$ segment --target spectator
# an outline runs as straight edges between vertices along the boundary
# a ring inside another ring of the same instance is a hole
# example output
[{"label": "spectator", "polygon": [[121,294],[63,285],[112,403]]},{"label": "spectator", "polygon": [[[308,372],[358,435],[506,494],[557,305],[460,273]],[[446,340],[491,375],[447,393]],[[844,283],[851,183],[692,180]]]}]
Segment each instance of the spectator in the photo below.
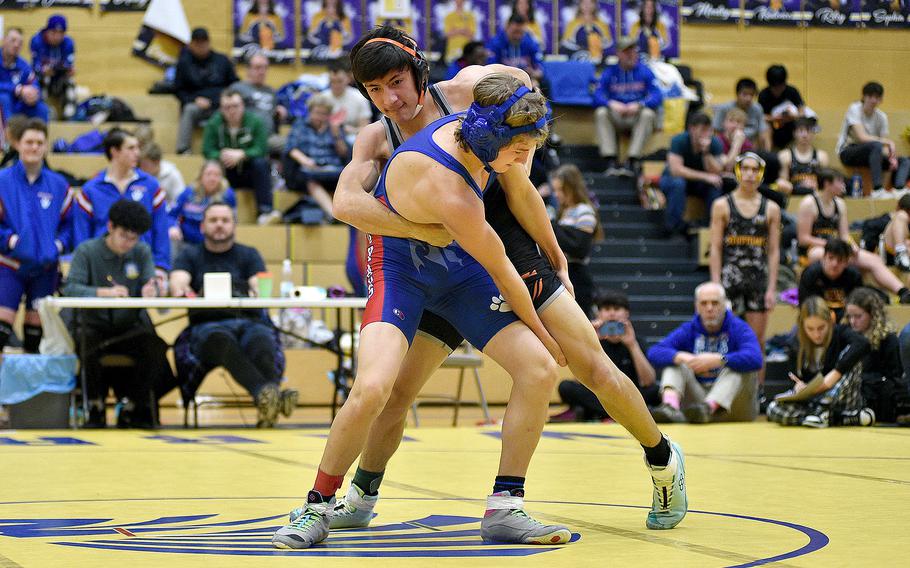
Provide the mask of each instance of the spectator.
[{"label": "spectator", "polygon": [[676,422],[705,423],[713,421],[753,421],[758,411],[756,373],[762,366],[762,356],[758,341],[749,325],[724,307],[727,300],[722,286],[714,282],[707,282],[698,286],[695,291],[696,314],[692,320],[680,326],[648,352],[648,359],[656,368],[663,368],[661,375],[661,404],[651,411],[657,423]]},{"label": "spectator", "polygon": [[332,114],[332,100],[326,94],[318,94],[310,97],[307,102],[308,115],[297,119],[288,140],[285,165],[284,169],[287,185],[293,191],[306,191],[324,212],[328,220],[334,219],[332,211],[332,193],[343,168],[347,162],[350,150],[342,132],[341,116]]},{"label": "spectator", "polygon": [[12,334],[12,327],[23,296],[25,295],[24,346],[26,353],[37,353],[42,335],[41,322],[37,311],[36,300],[53,294],[57,287],[59,255],[72,247],[72,206],[73,195],[66,180],[46,167],[44,160],[47,150],[47,126],[38,119],[27,119],[17,142],[20,157],[12,166],[0,171],[0,354]]},{"label": "spectator", "polygon": [[342,120],[343,131],[348,147],[353,147],[353,141],[359,131],[371,121],[372,113],[369,101],[351,84],[352,76],[348,59],[332,61],[329,65],[329,88],[323,92],[332,102],[332,114],[336,120]]},{"label": "spectator", "polygon": [[176,148],[177,154],[190,152],[194,127],[213,115],[217,107],[222,90],[238,80],[233,65],[226,56],[212,50],[207,29],[199,27],[192,31],[191,40],[186,49],[181,52],[176,65],[175,89],[182,106]]},{"label": "spectator", "polygon": [[[86,395],[90,409],[85,427],[103,428],[106,424],[105,398],[111,385],[123,404],[117,423],[118,427],[152,428],[157,424],[157,400],[175,383],[166,357],[167,345],[158,337],[145,311],[141,309],[111,309],[107,310],[88,310],[80,318],[81,326],[78,333],[91,351],[83,355],[87,384]],[[76,249],[63,291],[65,295],[113,298],[134,297],[155,297],[159,295],[154,262],[148,245],[140,241],[140,236],[148,231],[153,220],[143,204],[123,198],[110,206],[106,234],[81,243]],[[119,372],[111,374],[115,379],[108,381],[100,359],[109,354],[128,355],[135,362],[129,375]]]},{"label": "spectator", "polygon": [[[276,364],[276,355],[279,349],[269,322],[262,310],[211,310],[191,310],[189,317],[189,339],[190,351],[206,371],[222,365],[254,398],[257,408],[257,427],[271,427],[275,424],[281,403],[279,385],[281,372]],[[205,272],[229,272],[231,276],[233,297],[258,296],[257,274],[266,268],[258,251],[235,242],[235,222],[233,210],[224,203],[212,202],[204,211],[201,229],[204,239],[203,243],[185,248],[175,262],[175,267],[170,276],[171,292],[176,297],[190,296],[204,293],[203,286]]]},{"label": "spectator", "polygon": [[755,81],[750,78],[740,78],[736,84],[736,98],[732,101],[718,105],[714,108],[714,131],[721,132],[725,130],[724,122],[727,118],[727,114],[731,109],[738,108],[745,114],[745,124],[743,129],[746,139],[758,149],[766,151],[771,149],[771,132],[765,119],[762,106],[755,101],[758,90]]},{"label": "spectator", "polygon": [[892,214],[891,218],[882,233],[882,237],[886,255],[886,264],[890,266],[896,266],[905,273],[910,272],[910,254],[908,254],[908,244],[910,244],[910,194],[905,194],[898,200],[896,212]]},{"label": "spectator", "polygon": [[266,126],[253,112],[245,110],[243,99],[237,91],[226,89],[221,96],[220,108],[206,124],[203,136],[203,154],[207,160],[217,160],[223,165],[229,184],[236,189],[252,188],[256,198],[259,224],[269,224],[280,219],[280,212],[273,210],[270,167],[267,156],[268,136]]},{"label": "spectator", "polygon": [[85,184],[76,199],[79,206],[75,212],[74,225],[75,242],[80,243],[89,239],[103,236],[108,230],[108,212],[113,203],[122,199],[130,199],[143,204],[152,217],[151,229],[141,235],[141,240],[151,247],[160,288],[164,289],[167,281],[167,272],[170,268],[170,245],[168,237],[168,220],[166,206],[166,195],[155,178],[137,168],[139,149],[138,140],[126,131],[115,128],[108,133],[103,143],[105,153],[110,165]]},{"label": "spectator", "polygon": [[442,30],[445,37],[445,51],[442,62],[449,63],[455,60],[464,50],[465,45],[477,37],[478,19],[472,11],[470,5],[465,6],[465,0],[453,0],[453,6],[451,10],[444,18],[442,24]]},{"label": "spectator", "polygon": [[799,206],[797,222],[797,236],[800,253],[806,260],[801,259],[801,263],[812,262],[821,257],[827,239],[837,237],[849,243],[854,252],[850,262],[863,272],[869,272],[878,285],[889,292],[898,295],[901,303],[910,303],[910,292],[892,272],[885,265],[880,256],[858,247],[850,237],[848,220],[845,213],[846,206],[841,196],[845,189],[844,175],[836,170],[823,169],[817,174],[820,187],[818,193],[805,196]]},{"label": "spectator", "polygon": [[756,154],[749,152],[739,156],[735,166],[739,186],[725,198],[714,200],[711,213],[709,261],[711,280],[723,286],[737,316],[743,317],[753,331],[759,344],[763,348],[768,315],[775,305],[777,297],[776,291],[780,249],[781,211],[777,204],[770,201],[758,192],[764,169],[764,161]]},{"label": "spectator", "polygon": [[843,323],[849,324],[853,331],[861,334],[869,341],[870,351],[862,361],[862,397],[866,405],[872,409],[878,422],[894,423],[902,408],[910,407],[910,392],[906,383],[900,356],[900,344],[892,322],[888,321],[884,303],[879,293],[868,288],[861,287],[853,291],[848,298],[846,312]]},{"label": "spectator", "polygon": [[210,203],[219,202],[229,205],[232,209],[236,209],[236,199],[233,191],[224,176],[222,166],[218,161],[211,160],[204,163],[193,185],[185,188],[176,201],[175,205],[169,211],[172,222],[169,232],[172,241],[194,244],[202,243],[204,239],[200,228],[204,211]]},{"label": "spectator", "polygon": [[0,164],[0,169],[5,168],[15,163],[19,159],[18,146],[18,142],[22,135],[25,125],[29,123],[29,118],[21,114],[10,117],[5,123],[4,131],[7,143],[7,147]]},{"label": "spectator", "polygon": [[704,113],[696,112],[689,119],[686,132],[677,135],[672,138],[667,158],[667,165],[660,180],[660,187],[667,199],[665,214],[665,228],[668,233],[686,233],[689,225],[683,221],[687,195],[697,196],[704,200],[708,212],[715,198],[721,195],[723,184],[722,144],[718,138],[712,135],[711,120]]},{"label": "spectator", "polygon": [[814,147],[814,139],[817,128],[814,119],[800,118],[795,121],[794,128],[795,144],[778,152],[778,160],[780,164],[779,176],[776,182],[778,191],[788,195],[805,195],[813,193],[819,189],[817,176],[820,169],[829,167],[829,158],[826,151]]},{"label": "spectator", "polygon": [[156,178],[161,188],[165,191],[167,201],[169,208],[173,205],[186,186],[180,171],[173,162],[163,159],[163,154],[159,145],[154,142],[142,145],[139,161],[139,166],[141,170]]},{"label": "spectator", "polygon": [[798,290],[798,298],[800,303],[813,296],[818,296],[825,300],[828,306],[834,313],[837,320],[843,317],[847,297],[855,289],[861,286],[863,281],[862,275],[858,269],[849,264],[854,251],[848,243],[836,237],[827,240],[821,260],[808,265],[803,271],[800,278]]},{"label": "spectator", "polygon": [[11,27],[6,30],[0,52],[2,59],[0,66],[0,107],[4,120],[18,114],[23,114],[31,118],[41,118],[46,124],[49,116],[48,108],[42,99],[39,81],[30,65],[20,56],[23,40],[22,28]]},{"label": "spectator", "polygon": [[[605,291],[597,300],[597,317],[592,323],[598,331],[601,347],[618,368],[635,383],[648,406],[655,406],[660,403],[660,399],[655,370],[645,355],[640,341],[637,337],[630,318],[630,304],[627,296],[621,292]],[[568,410],[550,418],[550,422],[603,420],[609,418],[608,414],[594,393],[576,380],[563,380],[558,388],[562,402],[570,406]]]},{"label": "spectator", "polygon": [[[794,389],[784,395],[799,393],[808,400],[796,402],[771,401],[767,409],[768,420],[783,425],[801,425],[819,427],[842,424],[869,425],[874,421],[874,416],[862,411],[861,376],[862,368],[861,363],[870,350],[869,340],[846,325],[836,325],[833,314],[823,299],[814,295],[802,301],[797,322],[797,335],[793,341],[789,363],[790,377],[794,382]],[[823,376],[823,382],[813,385],[810,392],[803,392],[815,376]]]},{"label": "spectator", "polygon": [[752,143],[745,135],[746,114],[737,107],[727,111],[723,123],[722,130],[716,132],[715,134],[721,142],[723,153],[723,168],[725,173],[732,173],[740,155],[746,152],[751,152],[754,148]]},{"label": "spectator", "polygon": [[497,63],[519,68],[527,72],[531,78],[534,85],[539,87],[545,96],[549,91],[549,87],[543,74],[543,59],[540,45],[528,31],[528,21],[526,17],[514,13],[508,20],[505,28],[488,41],[487,48],[490,53],[488,64]]},{"label": "spectator", "polygon": [[618,154],[617,130],[623,133],[631,132],[631,140],[628,151],[628,161],[622,171],[628,175],[637,175],[644,146],[656,127],[657,115],[663,99],[657,80],[649,68],[640,61],[636,38],[624,37],[617,42],[619,64],[608,66],[602,73],[599,85],[594,94],[596,109],[595,113],[596,131],[600,154],[606,161],[608,170],[615,168]]},{"label": "spectator", "polygon": [[902,188],[906,185],[910,164],[910,160],[897,158],[895,141],[887,137],[889,133],[888,116],[878,107],[883,99],[884,90],[882,85],[876,82],[869,82],[863,86],[861,100],[850,104],[847,110],[835,149],[844,165],[856,167],[868,167],[871,174],[871,181],[878,197],[884,190],[883,169],[897,172],[894,179],[894,187]]},{"label": "spectator", "polygon": [[794,121],[805,113],[805,104],[798,90],[787,82],[788,77],[786,68],[781,65],[772,65],[767,69],[766,78],[768,85],[759,93],[758,101],[762,108],[765,115],[765,119],[771,126],[771,137],[773,148],[782,149],[790,145],[793,139]]},{"label": "spectator", "polygon": [[559,246],[567,256],[569,277],[574,288],[576,301],[586,315],[590,317],[593,305],[593,278],[588,266],[593,243],[604,238],[598,214],[592,205],[584,179],[577,166],[571,164],[559,167],[551,177],[550,184],[559,203],[559,207],[553,227]]},{"label": "spectator", "polygon": [[245,107],[258,116],[268,131],[268,142],[270,151],[275,154],[279,154],[283,150],[284,140],[278,133],[278,125],[284,122],[288,115],[287,109],[277,102],[275,90],[267,84],[266,79],[269,68],[269,59],[262,51],[251,54],[247,61],[246,79],[232,84],[228,88],[239,93],[244,101]]},{"label": "spectator", "polygon": [[72,38],[66,35],[67,21],[63,15],[55,14],[50,16],[45,27],[31,38],[30,45],[33,69],[40,79],[40,84],[46,98],[59,100],[62,108],[62,115],[65,120],[70,120],[76,112],[76,98],[74,77],[75,47]]},{"label": "spectator", "polygon": [[465,44],[464,48],[460,57],[450,63],[446,73],[446,80],[450,80],[456,76],[462,69],[471,65],[485,65],[490,56],[489,52],[484,44],[479,41],[472,41]]}]

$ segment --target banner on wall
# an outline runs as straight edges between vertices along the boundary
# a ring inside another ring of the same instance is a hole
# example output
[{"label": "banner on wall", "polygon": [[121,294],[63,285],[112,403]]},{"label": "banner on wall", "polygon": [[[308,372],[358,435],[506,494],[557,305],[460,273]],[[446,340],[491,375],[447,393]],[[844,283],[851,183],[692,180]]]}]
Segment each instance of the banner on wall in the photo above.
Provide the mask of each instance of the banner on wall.
[{"label": "banner on wall", "polygon": [[803,24],[808,15],[802,11],[802,0],[746,0],[743,18],[746,24],[768,26],[797,26]]},{"label": "banner on wall", "polygon": [[808,16],[809,25],[815,27],[830,27],[841,28],[856,27],[860,25],[862,20],[860,6],[861,0],[805,0],[804,9]]},{"label": "banner on wall", "polygon": [[345,56],[360,37],[362,30],[361,0],[302,0],[301,27],[303,31],[302,55],[305,62],[320,62]]},{"label": "banner on wall", "polygon": [[910,27],[910,0],[862,0],[861,11],[861,19],[865,26],[876,28],[901,28]]},{"label": "banner on wall", "polygon": [[472,41],[480,41],[485,43],[489,39],[490,3],[486,0],[451,0],[444,2],[432,2],[431,21],[432,34],[429,48],[431,58],[439,58],[448,63],[460,57],[466,44]]},{"label": "banner on wall", "polygon": [[233,0],[233,29],[234,37],[232,53],[235,60],[243,61],[256,52],[263,52],[272,62],[288,64],[293,61],[295,51],[294,0]]},{"label": "banner on wall", "polygon": [[621,14],[622,34],[638,38],[639,49],[641,54],[645,54],[654,59],[679,57],[680,22],[678,4],[676,0],[623,0],[621,4]]},{"label": "banner on wall", "polygon": [[100,4],[100,8],[102,12],[123,12],[142,11],[146,10],[149,4],[150,0],[99,0]]},{"label": "banner on wall", "polygon": [[427,24],[426,3],[422,0],[377,0],[367,2],[368,9],[367,14],[368,30],[376,26],[388,24],[400,29],[414,38],[421,50],[427,50]]},{"label": "banner on wall", "polygon": [[742,13],[739,0],[682,0],[682,6],[681,11],[684,22],[691,23],[736,23],[741,19]]},{"label": "banner on wall", "polygon": [[161,67],[166,67],[176,64],[180,51],[190,40],[191,30],[183,8],[181,0],[151,0],[145,13],[139,33],[133,44],[132,54]]},{"label": "banner on wall", "polygon": [[572,60],[599,63],[607,56],[615,53],[615,44],[617,25],[615,20],[616,6],[614,1],[576,0],[572,2],[559,3],[559,53],[567,56]]},{"label": "banner on wall", "polygon": [[94,4],[96,0],[0,0],[0,10],[5,9],[20,9],[43,8],[91,8]]},{"label": "banner on wall", "polygon": [[552,20],[553,0],[495,0],[496,18],[491,20],[495,25],[492,34],[494,35],[504,28],[509,18],[515,13],[522,15],[529,21],[528,30],[540,46],[541,50],[544,54],[553,53],[554,45],[553,24]]}]

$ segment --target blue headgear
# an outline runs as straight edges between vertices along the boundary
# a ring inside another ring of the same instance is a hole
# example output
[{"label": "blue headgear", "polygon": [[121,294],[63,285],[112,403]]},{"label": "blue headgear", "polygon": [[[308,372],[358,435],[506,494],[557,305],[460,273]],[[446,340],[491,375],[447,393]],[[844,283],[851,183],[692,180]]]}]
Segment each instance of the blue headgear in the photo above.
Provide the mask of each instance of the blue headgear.
[{"label": "blue headgear", "polygon": [[542,117],[533,123],[517,127],[513,127],[505,123],[505,117],[509,109],[523,96],[531,91],[526,86],[522,86],[508,99],[499,105],[483,107],[474,102],[470,106],[462,123],[461,128],[462,135],[472,152],[483,162],[487,165],[496,159],[501,148],[509,144],[515,136],[544,128],[546,124],[546,117]]}]

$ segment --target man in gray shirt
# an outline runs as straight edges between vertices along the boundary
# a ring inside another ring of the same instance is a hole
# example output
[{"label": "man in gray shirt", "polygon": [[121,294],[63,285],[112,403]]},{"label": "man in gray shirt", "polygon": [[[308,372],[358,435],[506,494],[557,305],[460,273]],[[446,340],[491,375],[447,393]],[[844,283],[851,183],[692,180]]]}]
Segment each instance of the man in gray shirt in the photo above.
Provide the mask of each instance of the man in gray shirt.
[{"label": "man in gray shirt", "polygon": [[287,108],[277,103],[275,90],[265,82],[269,66],[269,60],[263,53],[257,52],[250,56],[247,62],[246,80],[233,83],[229,88],[237,91],[243,98],[246,108],[261,118],[269,133],[269,148],[271,153],[280,153],[284,147],[284,140],[278,133],[278,126],[284,121],[288,114]]},{"label": "man in gray shirt", "polygon": [[[85,310],[78,319],[78,336],[82,336],[89,351],[81,354],[86,371],[87,387],[85,395],[90,401],[86,427],[104,427],[106,423],[105,401],[109,388],[113,387],[118,399],[124,403],[118,418],[118,427],[153,427],[156,423],[158,393],[162,394],[175,382],[165,355],[167,347],[156,334],[145,311],[140,309],[112,309],[108,310]],[[63,292],[66,296],[114,297],[157,297],[154,260],[149,246],[138,239],[151,227],[151,216],[141,203],[128,200],[114,202],[109,211],[106,235],[82,242],[75,251]],[[134,361],[132,372],[105,374],[101,362],[102,357],[109,354],[126,355]]]},{"label": "man in gray shirt", "polygon": [[716,106],[714,112],[714,118],[713,129],[718,132],[724,132],[724,121],[727,111],[735,107],[742,109],[748,115],[744,131],[746,136],[753,144],[757,148],[761,150],[771,150],[771,139],[770,130],[764,119],[764,114],[762,108],[755,100],[758,91],[756,83],[750,78],[740,78],[736,84],[736,99]]}]

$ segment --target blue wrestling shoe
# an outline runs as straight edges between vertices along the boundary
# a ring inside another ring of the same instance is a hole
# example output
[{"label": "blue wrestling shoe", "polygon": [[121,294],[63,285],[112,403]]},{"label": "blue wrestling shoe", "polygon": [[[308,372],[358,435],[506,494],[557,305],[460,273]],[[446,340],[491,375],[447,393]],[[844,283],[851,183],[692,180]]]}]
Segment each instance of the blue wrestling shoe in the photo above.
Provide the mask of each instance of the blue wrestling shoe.
[{"label": "blue wrestling shoe", "polygon": [[647,517],[646,524],[647,528],[657,530],[672,529],[682,521],[687,512],[687,499],[685,479],[684,456],[679,445],[669,440],[671,448],[671,455],[669,463],[664,467],[654,467],[645,461],[651,475],[654,487],[652,507]]}]

